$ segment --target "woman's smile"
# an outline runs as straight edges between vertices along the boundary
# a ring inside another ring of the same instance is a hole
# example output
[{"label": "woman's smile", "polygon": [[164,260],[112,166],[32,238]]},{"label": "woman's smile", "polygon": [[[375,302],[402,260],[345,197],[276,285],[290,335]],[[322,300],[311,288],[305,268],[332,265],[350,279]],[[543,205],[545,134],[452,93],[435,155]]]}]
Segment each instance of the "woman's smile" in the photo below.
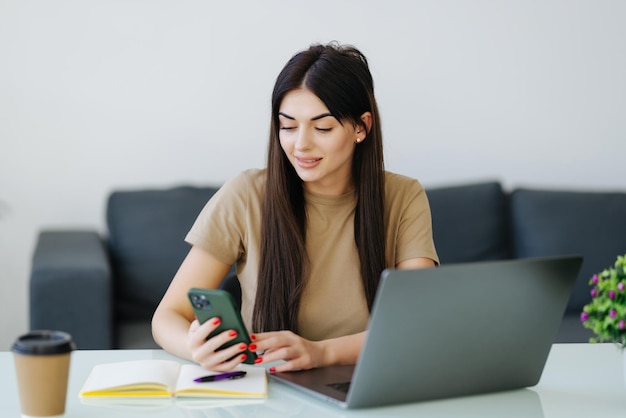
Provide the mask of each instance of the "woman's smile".
[{"label": "woman's smile", "polygon": [[299,157],[295,157],[295,159],[297,163],[300,167],[308,169],[316,167],[322,160],[322,158],[313,158]]}]

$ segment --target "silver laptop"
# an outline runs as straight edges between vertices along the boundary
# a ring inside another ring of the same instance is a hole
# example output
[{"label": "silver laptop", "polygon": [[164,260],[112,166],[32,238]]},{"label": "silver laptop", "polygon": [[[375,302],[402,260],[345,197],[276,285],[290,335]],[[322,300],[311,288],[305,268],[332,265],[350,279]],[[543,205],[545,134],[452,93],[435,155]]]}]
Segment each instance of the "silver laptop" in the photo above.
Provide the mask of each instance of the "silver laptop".
[{"label": "silver laptop", "polygon": [[582,263],[582,257],[569,257],[525,259],[450,265],[431,269],[407,270],[387,270],[383,272],[368,326],[368,333],[356,366],[337,366],[301,371],[270,374],[271,378],[347,408],[358,408],[429,400],[516,389],[537,385]]}]

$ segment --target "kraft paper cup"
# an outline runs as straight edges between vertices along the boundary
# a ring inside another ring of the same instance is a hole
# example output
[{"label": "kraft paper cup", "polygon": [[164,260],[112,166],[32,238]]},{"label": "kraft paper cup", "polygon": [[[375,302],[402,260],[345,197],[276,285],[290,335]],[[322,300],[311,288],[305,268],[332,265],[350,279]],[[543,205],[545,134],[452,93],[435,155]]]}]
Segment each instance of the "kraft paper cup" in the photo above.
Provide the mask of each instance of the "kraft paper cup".
[{"label": "kraft paper cup", "polygon": [[22,414],[23,417],[50,417],[63,415],[65,411],[70,360],[70,356],[75,347],[70,334],[58,331],[41,330],[43,331],[32,331],[19,337],[12,346]]}]

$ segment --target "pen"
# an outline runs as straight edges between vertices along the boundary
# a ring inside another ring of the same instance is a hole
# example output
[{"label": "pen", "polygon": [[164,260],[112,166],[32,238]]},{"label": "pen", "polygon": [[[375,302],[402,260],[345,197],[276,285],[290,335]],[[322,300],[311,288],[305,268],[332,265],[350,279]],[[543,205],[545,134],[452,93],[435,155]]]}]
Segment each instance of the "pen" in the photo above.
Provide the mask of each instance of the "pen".
[{"label": "pen", "polygon": [[209,382],[223,380],[230,380],[242,378],[246,375],[247,371],[237,371],[233,372],[228,372],[220,374],[211,375],[200,377],[193,380],[198,383],[205,382]]}]

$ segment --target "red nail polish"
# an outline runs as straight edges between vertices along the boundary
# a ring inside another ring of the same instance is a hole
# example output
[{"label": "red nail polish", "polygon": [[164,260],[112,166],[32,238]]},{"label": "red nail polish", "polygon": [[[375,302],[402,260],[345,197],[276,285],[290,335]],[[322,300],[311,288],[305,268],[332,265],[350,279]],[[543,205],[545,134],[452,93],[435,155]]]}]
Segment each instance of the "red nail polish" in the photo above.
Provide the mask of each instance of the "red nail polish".
[{"label": "red nail polish", "polygon": [[262,362],[263,360],[263,358],[261,357],[257,357],[254,361],[255,364],[258,364]]},{"label": "red nail polish", "polygon": [[232,331],[229,331],[228,335],[232,337],[236,336],[237,334],[238,333],[234,330],[230,330]]},{"label": "red nail polish", "polygon": [[246,354],[242,354],[240,358],[241,361],[245,361],[247,359],[247,355]]},{"label": "red nail polish", "polygon": [[275,373],[276,371],[275,367],[270,367],[269,370],[270,373]]},{"label": "red nail polish", "polygon": [[247,347],[245,343],[241,343],[239,346],[240,351],[241,350],[245,350]]},{"label": "red nail polish", "polygon": [[254,344],[250,344],[248,347],[249,350],[254,351],[258,348],[257,347],[256,344],[252,343]]},{"label": "red nail polish", "polygon": [[219,317],[215,317],[212,321],[213,324],[216,325],[220,324],[221,321]]},{"label": "red nail polish", "polygon": [[257,339],[256,335],[252,334],[250,336],[251,340],[255,340]]}]

